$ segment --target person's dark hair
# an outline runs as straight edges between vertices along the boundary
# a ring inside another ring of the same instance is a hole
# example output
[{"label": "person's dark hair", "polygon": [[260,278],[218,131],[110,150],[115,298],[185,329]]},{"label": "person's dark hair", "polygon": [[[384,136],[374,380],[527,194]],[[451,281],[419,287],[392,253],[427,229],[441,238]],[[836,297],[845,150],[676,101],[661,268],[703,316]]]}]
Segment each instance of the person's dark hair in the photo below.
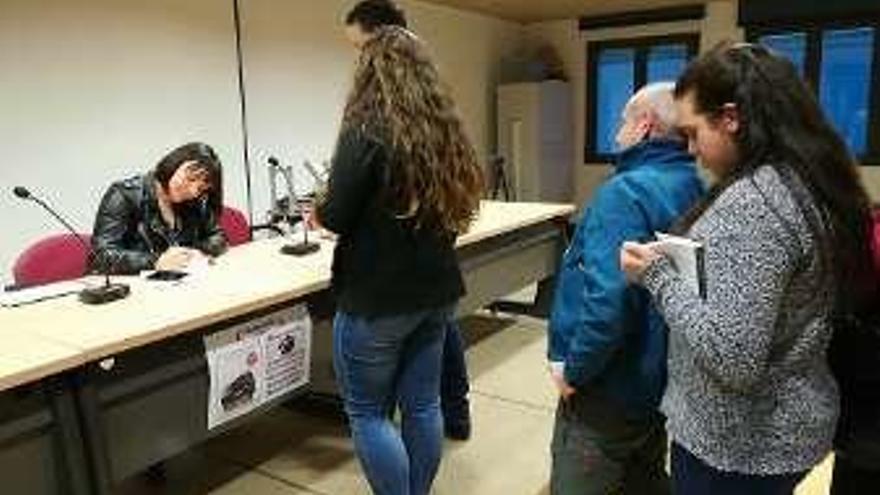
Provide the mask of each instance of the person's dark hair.
[{"label": "person's dark hair", "polygon": [[355,5],[348,13],[345,18],[345,25],[358,25],[366,33],[372,34],[379,28],[385,26],[395,26],[406,28],[407,24],[406,18],[404,12],[392,0],[362,0]]},{"label": "person's dark hair", "polygon": [[187,162],[195,162],[196,169],[207,171],[210,188],[206,196],[207,206],[218,216],[223,206],[223,192],[222,165],[215,151],[207,144],[196,142],[191,142],[178,147],[167,154],[158,162],[153,171],[154,178],[167,190],[170,179],[181,165]]},{"label": "person's dark hair", "polygon": [[[791,62],[761,46],[741,43],[722,42],[688,66],[677,82],[675,90],[676,100],[692,95],[696,112],[712,120],[720,117],[724,105],[734,103],[739,117],[739,129],[734,137],[738,154],[738,163],[713,189],[704,201],[685,217],[680,227],[688,228],[731,183],[750,174],[762,165],[772,165],[790,188],[802,210],[824,256],[824,267],[832,269],[838,302],[848,306],[861,298],[856,289],[868,287],[864,277],[871,262],[868,236],[870,221],[870,202],[859,178],[857,167],[844,142],[823,113],[814,95]],[[810,213],[810,204],[815,205],[818,215]]]}]

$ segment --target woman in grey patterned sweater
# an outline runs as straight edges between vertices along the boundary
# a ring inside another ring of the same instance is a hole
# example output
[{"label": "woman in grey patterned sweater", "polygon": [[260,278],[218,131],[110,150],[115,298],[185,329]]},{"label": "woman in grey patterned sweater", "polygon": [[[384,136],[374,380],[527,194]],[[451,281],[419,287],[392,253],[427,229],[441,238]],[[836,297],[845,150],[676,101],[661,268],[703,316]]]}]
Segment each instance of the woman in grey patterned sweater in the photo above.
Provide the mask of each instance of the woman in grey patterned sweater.
[{"label": "woman in grey patterned sweater", "polygon": [[646,287],[669,326],[669,380],[662,406],[673,442],[672,469],[676,494],[790,494],[807,471],[830,452],[838,410],[838,389],[826,363],[826,351],[831,334],[830,317],[852,298],[851,289],[859,266],[869,266],[867,246],[868,200],[847,150],[790,63],[758,46],[721,44],[691,64],[676,85],[680,124],[691,150],[718,181],[706,199],[682,221],[682,232],[705,245],[706,296],[704,300],[681,278],[670,260],[660,255],[647,244],[627,243],[621,251],[621,266],[631,280]]}]

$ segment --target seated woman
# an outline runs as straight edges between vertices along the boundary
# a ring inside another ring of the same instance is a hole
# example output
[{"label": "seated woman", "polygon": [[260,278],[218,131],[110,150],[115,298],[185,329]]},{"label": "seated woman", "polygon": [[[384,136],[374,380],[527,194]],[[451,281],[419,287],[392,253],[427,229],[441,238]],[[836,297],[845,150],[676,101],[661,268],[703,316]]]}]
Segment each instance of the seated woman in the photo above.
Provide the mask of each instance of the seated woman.
[{"label": "seated woman", "polygon": [[93,269],[119,274],[135,274],[143,270],[180,270],[199,257],[220,255],[228,246],[225,236],[217,223],[222,207],[222,165],[213,149],[204,143],[189,143],[175,149],[169,153],[148,173],[113,183],[104,195],[97,213],[92,238],[94,253],[91,264]]}]

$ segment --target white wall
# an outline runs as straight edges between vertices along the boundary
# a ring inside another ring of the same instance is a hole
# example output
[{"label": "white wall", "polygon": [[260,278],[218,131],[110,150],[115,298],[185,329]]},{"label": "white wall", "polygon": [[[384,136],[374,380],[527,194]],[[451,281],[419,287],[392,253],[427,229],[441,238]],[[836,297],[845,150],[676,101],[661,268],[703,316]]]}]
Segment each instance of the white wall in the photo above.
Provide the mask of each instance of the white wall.
[{"label": "white wall", "polygon": [[[204,140],[217,148],[225,165],[228,203],[242,208],[246,205],[232,5],[232,0],[3,0],[0,17],[0,202],[4,235],[0,239],[0,276],[6,283],[16,255],[34,240],[61,229],[42,212],[13,198],[9,190],[20,183],[42,192],[83,231],[90,231],[100,194],[111,181],[151,168],[167,149],[192,139]],[[329,159],[335,139],[342,105],[347,91],[355,55],[342,36],[342,18],[354,0],[242,0],[243,34],[256,218],[260,220],[269,203],[264,160],[273,153],[286,163]],[[426,40],[457,100],[466,125],[482,157],[494,148],[494,93],[502,57],[517,52],[524,39],[521,25],[443,7],[404,1],[414,29]]]}]

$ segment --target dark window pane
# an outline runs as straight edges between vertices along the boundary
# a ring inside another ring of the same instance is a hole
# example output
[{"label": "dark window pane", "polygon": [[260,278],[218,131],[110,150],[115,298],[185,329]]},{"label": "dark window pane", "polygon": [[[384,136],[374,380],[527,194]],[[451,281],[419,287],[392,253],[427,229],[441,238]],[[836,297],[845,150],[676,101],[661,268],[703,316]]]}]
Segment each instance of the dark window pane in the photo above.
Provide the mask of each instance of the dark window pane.
[{"label": "dark window pane", "polygon": [[779,54],[784,56],[794,63],[801,75],[804,76],[807,42],[807,37],[805,33],[784,33],[764,36],[760,38],[760,43]]},{"label": "dark window pane", "polygon": [[623,108],[634,90],[634,71],[635,49],[606,49],[599,52],[597,83],[596,132],[595,136],[596,148],[597,153],[613,153],[615,149],[615,143],[614,139]]},{"label": "dark window pane", "polygon": [[675,45],[661,45],[652,47],[648,52],[647,63],[647,83],[662,81],[675,81],[683,71],[688,62],[688,50],[686,45],[680,44]]},{"label": "dark window pane", "polygon": [[874,30],[870,28],[824,31],[822,42],[822,59],[820,81],[820,101],[825,111],[845,140],[854,155],[863,155],[866,150],[867,130],[869,118],[869,93],[871,81],[871,67]]}]

